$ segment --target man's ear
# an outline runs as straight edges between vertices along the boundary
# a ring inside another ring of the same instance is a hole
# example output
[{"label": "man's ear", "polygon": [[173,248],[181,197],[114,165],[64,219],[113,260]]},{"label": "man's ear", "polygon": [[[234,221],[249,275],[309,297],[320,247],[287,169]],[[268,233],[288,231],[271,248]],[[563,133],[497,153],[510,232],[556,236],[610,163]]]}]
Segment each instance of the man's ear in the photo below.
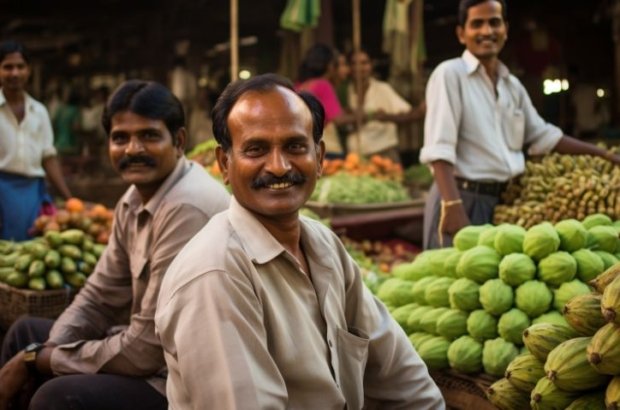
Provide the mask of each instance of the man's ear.
[{"label": "man's ear", "polygon": [[465,40],[463,37],[464,31],[462,26],[458,25],[456,27],[456,34],[457,38],[461,44],[465,45]]},{"label": "man's ear", "polygon": [[319,144],[314,145],[316,146],[316,154],[318,163],[317,168],[317,177],[319,177],[322,175],[324,156],[325,158],[325,144],[323,140],[322,139],[319,143]]},{"label": "man's ear", "polygon": [[180,155],[183,155],[186,146],[187,140],[187,132],[185,128],[186,127],[182,127],[178,129],[176,133],[175,146],[178,150]]},{"label": "man's ear", "polygon": [[216,159],[222,175],[223,181],[227,185],[229,182],[228,178],[228,174],[229,158],[227,152],[219,145],[218,145],[215,150]]}]

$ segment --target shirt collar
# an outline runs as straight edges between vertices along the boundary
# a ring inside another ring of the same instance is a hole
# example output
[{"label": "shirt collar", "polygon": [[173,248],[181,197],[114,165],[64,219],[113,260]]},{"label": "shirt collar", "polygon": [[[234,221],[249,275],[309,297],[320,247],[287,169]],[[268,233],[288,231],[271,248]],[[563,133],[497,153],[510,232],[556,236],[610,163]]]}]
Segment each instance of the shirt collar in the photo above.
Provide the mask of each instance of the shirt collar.
[{"label": "shirt collar", "polygon": [[[477,71],[481,65],[479,59],[472,54],[469,50],[465,49],[462,55],[462,58],[466,64],[467,74],[470,75]],[[500,78],[504,78],[508,77],[510,73],[507,67],[499,60],[498,70],[498,74]]]},{"label": "shirt collar", "polygon": [[254,261],[260,264],[264,264],[275,258],[285,251],[284,247],[276,240],[260,221],[258,221],[252,213],[246,209],[232,196],[230,201],[229,212],[229,219],[232,226],[239,237],[248,256]]},{"label": "shirt collar", "polygon": [[151,198],[144,206],[142,203],[142,199],[136,187],[133,185],[128,189],[127,194],[123,197],[122,202],[124,206],[128,207],[138,214],[146,210],[152,216],[172,187],[186,174],[193,165],[192,163],[183,156],[178,161],[172,173],[167,177],[159,188]]},{"label": "shirt collar", "polygon": [[[34,101],[34,99],[26,92],[24,92],[25,100],[25,109],[27,110],[31,110],[33,106],[32,101]],[[7,101],[2,88],[0,88],[0,106],[3,106]]]}]

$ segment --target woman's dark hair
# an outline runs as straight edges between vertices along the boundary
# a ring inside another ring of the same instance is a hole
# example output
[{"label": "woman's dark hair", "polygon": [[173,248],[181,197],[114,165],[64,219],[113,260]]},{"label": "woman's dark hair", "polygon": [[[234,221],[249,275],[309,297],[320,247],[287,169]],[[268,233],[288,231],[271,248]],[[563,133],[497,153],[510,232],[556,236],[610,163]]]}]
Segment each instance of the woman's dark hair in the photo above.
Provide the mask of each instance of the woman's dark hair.
[{"label": "woman's dark hair", "polygon": [[289,80],[278,75],[269,73],[253,77],[247,80],[242,80],[231,83],[226,87],[219,97],[212,111],[213,131],[215,138],[226,152],[232,147],[232,142],[227,122],[231,110],[240,97],[247,92],[254,91],[264,93],[274,90],[278,86],[288,89],[299,95],[311,112],[313,123],[313,141],[318,144],[322,136],[325,115],[324,110],[320,102],[312,95],[304,92],[298,93],[294,90],[293,85]]},{"label": "woman's dark hair", "polygon": [[[468,9],[481,3],[486,2],[490,0],[460,0],[458,10],[458,26],[464,27],[467,20],[468,13]],[[507,6],[505,0],[493,0],[501,4],[502,8],[502,16],[505,22],[507,20]]]},{"label": "woman's dark hair", "polygon": [[4,60],[7,55],[14,53],[20,53],[25,62],[28,64],[30,63],[30,55],[27,49],[21,44],[12,40],[8,40],[0,43],[0,64]]},{"label": "woman's dark hair", "polygon": [[321,77],[328,71],[330,64],[335,64],[337,57],[337,52],[332,48],[323,44],[315,44],[306,52],[298,71],[298,81],[303,82],[309,79]]},{"label": "woman's dark hair", "polygon": [[139,80],[128,80],[117,88],[110,97],[106,104],[102,117],[102,124],[107,134],[109,134],[111,127],[111,120],[114,115],[120,112],[127,111],[149,118],[163,121],[171,134],[175,144],[177,131],[185,125],[185,115],[182,105],[178,99],[172,92],[162,85],[156,82]]}]

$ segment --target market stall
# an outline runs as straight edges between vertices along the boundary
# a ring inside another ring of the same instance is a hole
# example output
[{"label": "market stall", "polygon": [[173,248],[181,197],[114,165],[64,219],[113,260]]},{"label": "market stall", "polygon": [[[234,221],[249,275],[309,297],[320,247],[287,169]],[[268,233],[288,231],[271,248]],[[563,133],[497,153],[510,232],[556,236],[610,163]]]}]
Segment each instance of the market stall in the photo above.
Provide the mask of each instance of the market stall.
[{"label": "market stall", "polygon": [[619,324],[616,313],[620,306],[620,221],[616,204],[620,171],[605,160],[591,157],[552,154],[527,162],[527,170],[505,193],[505,203],[496,209],[496,225],[467,226],[455,234],[453,247],[424,251],[408,262],[395,265],[388,276],[367,275],[367,285],[387,306],[431,371],[450,408],[544,409],[549,408],[617,408],[620,369]]}]

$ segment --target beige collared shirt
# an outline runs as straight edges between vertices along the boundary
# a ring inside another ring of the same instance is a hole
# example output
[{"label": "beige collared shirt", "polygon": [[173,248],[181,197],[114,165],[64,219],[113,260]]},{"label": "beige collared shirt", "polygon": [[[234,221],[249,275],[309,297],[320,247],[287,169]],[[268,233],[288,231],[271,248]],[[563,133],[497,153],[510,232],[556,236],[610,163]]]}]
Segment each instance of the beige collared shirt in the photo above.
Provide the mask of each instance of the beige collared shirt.
[{"label": "beige collared shirt", "polygon": [[53,144],[53,132],[47,109],[25,92],[25,116],[19,124],[5,98],[4,94],[0,88],[0,171],[31,177],[45,177],[45,172],[42,166],[42,159],[57,154]]},{"label": "beige collared shirt", "polygon": [[[368,155],[398,146],[398,129],[395,123],[387,121],[369,121],[362,125],[359,136],[360,145],[358,148],[358,140],[357,133],[351,133],[347,139],[348,148],[350,152],[359,152],[364,155]],[[390,114],[400,114],[408,112],[412,109],[411,105],[396,92],[390,84],[371,78],[369,85],[364,98],[363,109],[364,113],[371,114],[380,110]],[[358,105],[357,97],[353,85],[349,85],[348,92],[348,101],[350,108],[355,109]]]},{"label": "beige collared shirt", "polygon": [[559,141],[563,134],[562,130],[542,119],[532,104],[526,90],[516,77],[510,74],[506,66],[500,63],[497,85],[493,85],[483,66],[475,56],[466,50],[461,57],[442,62],[433,72],[426,87],[426,100],[427,108],[425,120],[424,145],[420,154],[420,162],[425,163],[442,160],[452,163],[457,176],[472,180],[506,181],[522,173],[525,166],[523,148],[527,146],[530,155],[539,155],[551,151]]},{"label": "beige collared shirt", "polygon": [[181,158],[173,172],[145,206],[135,187],[131,186],[116,206],[110,242],[85,286],[53,326],[49,340],[61,346],[53,350],[51,361],[53,371],[56,375],[78,373],[109,373],[147,378],[161,393],[165,394],[165,364],[162,349],[154,330],[154,315],[161,281],[171,261],[190,238],[204,226],[211,217],[228,207],[229,196],[224,187],[207,174],[199,164]]},{"label": "beige collared shirt", "polygon": [[353,409],[370,408],[393,409],[441,409],[445,407],[440,392],[430,377],[425,366],[398,325],[390,316],[386,308],[365,288],[358,269],[335,234],[318,222],[301,217],[301,241],[311,274],[303,272],[296,260],[256,219],[233,198],[229,210],[216,216],[185,247],[171,265],[162,284],[155,321],[169,370],[167,389],[171,409]]}]

